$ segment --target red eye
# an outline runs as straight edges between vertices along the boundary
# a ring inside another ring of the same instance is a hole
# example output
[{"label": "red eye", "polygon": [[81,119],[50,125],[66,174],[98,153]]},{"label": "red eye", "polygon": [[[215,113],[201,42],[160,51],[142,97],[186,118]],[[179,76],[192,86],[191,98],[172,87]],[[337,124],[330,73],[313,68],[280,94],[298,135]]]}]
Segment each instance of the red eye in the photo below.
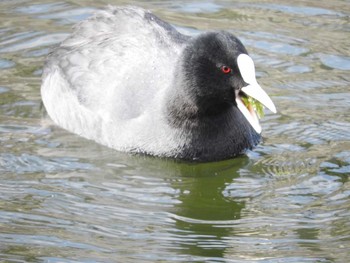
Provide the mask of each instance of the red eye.
[{"label": "red eye", "polygon": [[222,66],[221,69],[224,74],[227,74],[231,72],[231,68],[227,66]]}]

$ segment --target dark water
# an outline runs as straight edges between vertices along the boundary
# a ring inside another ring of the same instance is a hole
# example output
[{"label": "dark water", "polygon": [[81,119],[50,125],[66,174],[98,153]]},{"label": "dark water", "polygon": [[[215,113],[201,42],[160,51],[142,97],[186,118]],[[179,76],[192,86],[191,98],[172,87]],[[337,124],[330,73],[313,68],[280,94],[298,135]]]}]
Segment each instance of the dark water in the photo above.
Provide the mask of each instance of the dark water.
[{"label": "dark water", "polygon": [[[0,262],[272,262],[350,262],[350,89],[350,2],[337,0],[329,1],[185,1],[44,1],[2,0],[0,7]],[[277,115],[267,114],[262,123],[264,142],[255,150],[242,157],[222,162],[205,164],[190,164],[119,153],[69,133],[53,125],[42,116],[40,97],[40,76],[44,60],[51,47],[66,37],[72,25],[109,3],[116,5],[130,3],[146,7],[188,34],[217,29],[229,30],[241,38],[255,60],[260,83],[271,96],[279,111]]]}]

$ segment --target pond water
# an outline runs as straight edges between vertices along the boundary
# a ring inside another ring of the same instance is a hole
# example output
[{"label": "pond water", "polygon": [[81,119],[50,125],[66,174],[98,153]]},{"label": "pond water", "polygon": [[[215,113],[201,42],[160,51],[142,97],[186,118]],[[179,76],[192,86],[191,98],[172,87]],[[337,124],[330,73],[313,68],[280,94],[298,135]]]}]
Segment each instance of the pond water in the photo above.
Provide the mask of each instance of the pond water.
[{"label": "pond water", "polygon": [[[2,0],[0,6],[0,261],[9,262],[350,262],[350,91],[350,1],[301,0],[227,1],[168,1],[12,0]],[[270,94],[279,112],[275,115],[268,112],[262,122],[264,142],[245,156],[221,162],[196,164],[119,153],[70,133],[52,124],[43,114],[40,95],[41,72],[45,58],[52,47],[67,36],[73,24],[87,17],[95,10],[108,4],[119,5],[130,3],[148,8],[186,34],[195,34],[201,31],[223,29],[236,34],[244,43],[255,61],[260,84]]]}]

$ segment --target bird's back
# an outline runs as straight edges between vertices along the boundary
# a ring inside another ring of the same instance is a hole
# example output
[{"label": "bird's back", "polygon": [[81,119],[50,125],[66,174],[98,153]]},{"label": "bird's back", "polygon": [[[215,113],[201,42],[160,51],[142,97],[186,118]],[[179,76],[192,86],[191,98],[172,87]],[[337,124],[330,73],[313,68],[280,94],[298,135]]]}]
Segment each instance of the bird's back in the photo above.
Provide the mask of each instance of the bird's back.
[{"label": "bird's back", "polygon": [[[42,95],[45,106],[51,118],[62,127],[86,137],[115,148],[121,148],[123,140],[130,145],[124,148],[139,147],[138,144],[145,144],[152,139],[147,137],[145,130],[149,129],[149,133],[156,137],[157,132],[153,131],[158,125],[150,126],[154,120],[162,118],[161,109],[163,94],[171,85],[174,67],[179,53],[186,38],[169,25],[145,10],[133,7],[120,8],[110,7],[106,10],[97,12],[94,16],[76,25],[73,33],[52,52],[48,59],[43,74]],[[138,134],[143,134],[145,138],[139,138],[139,143],[135,143]],[[115,142],[114,134],[118,134],[120,142]]]}]

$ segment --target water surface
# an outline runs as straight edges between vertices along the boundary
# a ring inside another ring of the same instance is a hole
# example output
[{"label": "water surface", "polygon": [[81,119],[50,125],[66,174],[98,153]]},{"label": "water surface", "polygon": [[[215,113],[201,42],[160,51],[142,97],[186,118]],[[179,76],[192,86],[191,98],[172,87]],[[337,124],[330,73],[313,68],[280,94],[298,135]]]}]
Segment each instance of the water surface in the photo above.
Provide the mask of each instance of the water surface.
[{"label": "water surface", "polygon": [[[9,0],[0,2],[0,248],[0,259],[5,262],[269,262],[350,262],[350,186],[349,182],[350,168],[350,44],[349,2],[337,0],[329,1],[224,1],[98,1]],[[148,157],[123,154],[76,136],[53,125],[43,114],[40,95],[40,78],[45,58],[52,48],[69,34],[73,25],[107,4],[121,5],[132,3],[148,8],[186,34],[196,34],[202,31],[224,29],[236,34],[243,41],[256,63],[259,82],[271,96],[279,111],[275,116],[268,112],[262,122],[264,142],[245,156],[221,162],[202,164],[184,163]]]}]

